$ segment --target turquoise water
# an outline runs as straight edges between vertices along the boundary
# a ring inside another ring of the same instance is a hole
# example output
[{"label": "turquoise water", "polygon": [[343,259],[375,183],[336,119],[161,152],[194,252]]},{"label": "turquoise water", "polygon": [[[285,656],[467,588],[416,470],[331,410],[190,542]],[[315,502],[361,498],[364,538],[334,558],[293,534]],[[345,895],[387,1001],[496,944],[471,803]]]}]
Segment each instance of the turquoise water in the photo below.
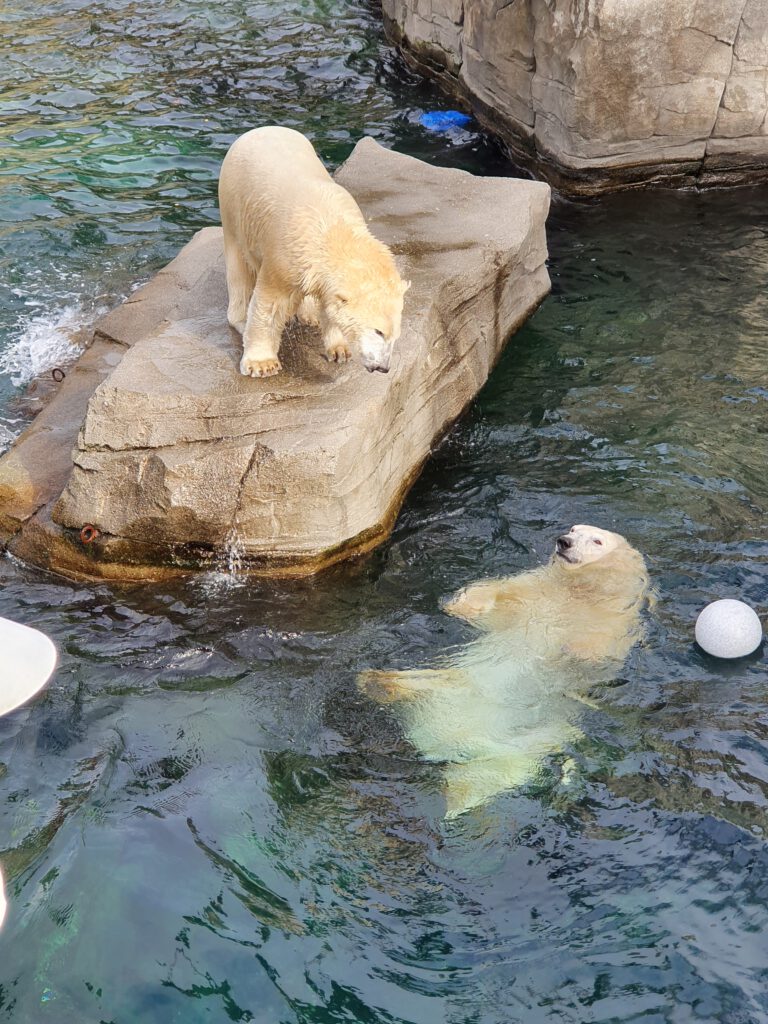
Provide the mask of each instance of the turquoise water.
[{"label": "turquoise water", "polygon": [[[549,227],[553,295],[510,345],[479,400],[445,440],[409,496],[391,541],[369,558],[312,581],[284,584],[217,575],[132,590],[70,584],[7,560],[0,561],[0,612],[46,629],[61,647],[62,665],[43,698],[0,721],[0,860],[8,880],[9,914],[0,939],[0,1020],[20,1022],[199,1022],[476,1024],[761,1023],[768,1019],[768,681],[763,651],[741,663],[717,664],[692,646],[692,624],[701,605],[717,597],[738,595],[766,613],[768,393],[768,191],[704,194],[658,192],[555,205]],[[169,258],[196,228],[216,220],[215,181],[220,156],[236,133],[268,119],[306,129],[333,165],[363,132],[427,159],[497,174],[503,163],[494,148],[471,130],[449,138],[424,133],[417,116],[441,103],[434,90],[408,77],[384,44],[373,8],[337,1],[326,4],[53,4],[3,9],[0,347],[23,367],[55,356],[58,329],[117,299]],[[658,596],[645,643],[584,711],[567,781],[554,757],[536,782],[452,823],[442,820],[440,767],[422,762],[389,714],[357,693],[354,674],[362,668],[423,665],[473,634],[439,612],[438,600],[471,579],[539,564],[564,525],[590,521],[626,534],[646,555]],[[6,430],[18,428],[10,371],[0,393]]]}]

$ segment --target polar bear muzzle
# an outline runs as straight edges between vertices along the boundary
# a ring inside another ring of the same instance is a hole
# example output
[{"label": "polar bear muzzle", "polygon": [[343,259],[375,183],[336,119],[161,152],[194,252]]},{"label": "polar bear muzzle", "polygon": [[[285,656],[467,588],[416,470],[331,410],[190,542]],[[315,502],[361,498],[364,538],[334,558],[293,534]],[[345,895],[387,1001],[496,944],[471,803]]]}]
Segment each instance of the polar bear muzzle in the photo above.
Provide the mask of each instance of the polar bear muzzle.
[{"label": "polar bear muzzle", "polygon": [[378,330],[365,329],[359,337],[358,344],[361,362],[369,372],[378,371],[384,373],[389,372],[393,345],[393,341],[389,340]]},{"label": "polar bear muzzle", "polygon": [[555,545],[555,556],[567,564],[576,566],[591,563],[600,559],[614,551],[619,547],[626,547],[626,541],[619,535],[603,529],[581,524],[574,526],[566,533],[557,538]]}]

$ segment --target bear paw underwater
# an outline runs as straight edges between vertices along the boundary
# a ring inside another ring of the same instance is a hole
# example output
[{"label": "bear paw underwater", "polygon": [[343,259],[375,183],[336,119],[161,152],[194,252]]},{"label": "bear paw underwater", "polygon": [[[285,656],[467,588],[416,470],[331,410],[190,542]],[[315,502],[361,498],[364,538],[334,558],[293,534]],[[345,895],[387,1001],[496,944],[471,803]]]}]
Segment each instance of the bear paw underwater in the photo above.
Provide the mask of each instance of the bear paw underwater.
[{"label": "bear paw underwater", "polygon": [[280,372],[279,350],[283,328],[294,315],[319,326],[328,361],[344,362],[354,353],[369,371],[389,372],[393,345],[400,335],[404,293],[410,285],[401,279],[389,249],[370,233],[357,203],[343,187],[334,182],[308,140],[292,129],[270,126],[249,131],[234,142],[223,160],[219,183],[219,199],[223,230],[228,296],[228,321],[243,337],[242,375],[268,377]]},{"label": "bear paw underwater", "polygon": [[360,689],[376,701],[393,708],[409,741],[429,760],[444,763],[446,817],[454,817],[534,778],[544,759],[580,737],[577,721],[589,688],[614,673],[642,634],[642,611],[650,593],[644,558],[619,534],[579,524],[557,539],[553,556],[545,566],[512,577],[482,581],[465,588],[444,605],[446,611],[473,624],[483,635],[463,648],[445,655],[435,667],[408,671],[366,671],[357,678]]}]

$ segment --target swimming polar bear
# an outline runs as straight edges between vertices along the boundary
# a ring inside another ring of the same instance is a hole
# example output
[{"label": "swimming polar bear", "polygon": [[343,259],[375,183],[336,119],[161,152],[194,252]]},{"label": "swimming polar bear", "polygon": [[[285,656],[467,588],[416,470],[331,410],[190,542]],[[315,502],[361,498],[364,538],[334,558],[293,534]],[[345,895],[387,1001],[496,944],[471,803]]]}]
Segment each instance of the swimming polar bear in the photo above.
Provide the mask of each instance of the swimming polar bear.
[{"label": "swimming polar bear", "polygon": [[283,329],[294,314],[320,327],[327,359],[343,363],[355,352],[367,370],[388,372],[394,343],[400,335],[403,297],[410,283],[402,282],[389,249],[370,233],[357,203],[344,188],[333,181],[309,141],[297,131],[272,125],[249,131],[235,141],[224,158],[219,179],[219,201],[223,228],[227,285],[229,297],[227,320],[244,338],[240,373],[257,377],[274,376],[281,368],[278,353]]},{"label": "swimming polar bear", "polygon": [[454,817],[534,778],[543,760],[581,736],[576,723],[585,692],[598,681],[611,677],[642,634],[641,611],[648,597],[648,578],[643,558],[621,535],[590,526],[578,524],[558,538],[549,564],[510,578],[485,580],[465,588],[444,605],[446,611],[475,625],[484,635],[464,648],[441,659],[436,668],[408,671],[366,671],[357,678],[360,689],[381,703],[394,705],[408,740],[429,760],[444,763],[447,817]]}]

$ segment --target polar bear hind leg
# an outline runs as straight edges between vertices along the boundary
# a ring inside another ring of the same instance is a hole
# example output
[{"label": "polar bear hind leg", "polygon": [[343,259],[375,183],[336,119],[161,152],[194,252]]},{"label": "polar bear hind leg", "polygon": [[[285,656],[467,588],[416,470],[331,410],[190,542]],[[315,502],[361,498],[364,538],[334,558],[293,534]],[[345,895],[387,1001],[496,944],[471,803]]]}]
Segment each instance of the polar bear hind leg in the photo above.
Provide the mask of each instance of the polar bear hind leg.
[{"label": "polar bear hind leg", "polygon": [[320,308],[317,299],[313,296],[307,294],[302,300],[296,315],[304,323],[312,327],[320,328]]},{"label": "polar bear hind leg", "polygon": [[551,726],[530,731],[516,739],[508,754],[447,765],[444,773],[446,809],[445,819],[453,819],[470,810],[486,803],[498,794],[521,787],[536,777],[546,756],[561,751],[565,744],[576,741],[583,735],[578,728],[567,723],[558,723]]},{"label": "polar bear hind leg", "polygon": [[447,689],[452,689],[466,682],[466,678],[461,671],[448,669],[442,670],[424,669],[426,670],[395,671],[366,670],[358,675],[358,687],[373,699],[381,703],[393,703],[405,700],[412,700],[425,695],[439,694]]},{"label": "polar bear hind leg", "polygon": [[326,358],[332,362],[345,362],[351,358],[352,353],[346,340],[340,330],[329,319],[325,311],[317,300],[312,296],[305,296],[300,305],[297,314],[299,319],[313,327],[319,328],[322,335]]}]

